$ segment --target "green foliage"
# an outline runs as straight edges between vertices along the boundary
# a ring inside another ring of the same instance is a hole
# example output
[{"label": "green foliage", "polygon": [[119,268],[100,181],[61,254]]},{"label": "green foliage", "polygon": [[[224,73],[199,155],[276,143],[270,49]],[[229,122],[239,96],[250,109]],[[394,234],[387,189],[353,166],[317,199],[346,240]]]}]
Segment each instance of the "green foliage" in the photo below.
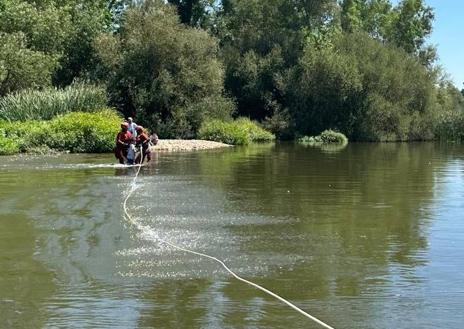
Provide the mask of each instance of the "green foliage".
[{"label": "green foliage", "polygon": [[55,85],[63,86],[71,83],[75,77],[86,75],[86,71],[92,71],[95,59],[92,43],[95,36],[104,30],[109,23],[109,11],[107,1],[100,0],[94,1],[82,0],[42,1],[10,0],[0,0],[0,96],[26,88],[39,88],[49,86],[53,81]]},{"label": "green foliage", "polygon": [[[223,113],[223,106],[217,111],[204,105],[207,98],[227,104],[225,99],[220,100],[223,90],[223,68],[217,57],[217,42],[204,31],[187,27],[179,23],[175,9],[160,2],[148,2],[130,9],[124,15],[124,25],[120,34],[116,36],[103,35],[94,43],[109,77],[108,90],[112,104],[121,109],[124,114],[134,116],[137,121],[145,126],[152,126],[156,131],[165,130],[165,137],[171,137],[195,135],[197,131],[199,120],[208,115],[214,117],[228,115],[231,113]],[[168,127],[176,125],[174,130]]]},{"label": "green foliage", "polygon": [[435,133],[438,139],[446,141],[464,141],[464,111],[446,111],[448,112],[441,113],[438,118],[437,123],[435,127]]},{"label": "green foliage", "polygon": [[287,83],[287,92],[290,112],[300,134],[313,136],[327,127],[332,127],[346,134],[352,140],[385,141],[423,140],[433,138],[433,127],[432,122],[435,109],[433,80],[425,68],[414,58],[393,46],[386,46],[362,33],[343,34],[332,49],[316,49],[309,47],[298,65],[292,70]]},{"label": "green foliage", "polygon": [[47,54],[43,52],[31,49],[27,47],[27,40],[25,36],[22,32],[7,34],[0,30],[0,97],[12,92],[28,88],[38,88],[51,85],[51,81],[50,77],[57,64],[57,60],[56,56]]},{"label": "green foliage", "polygon": [[75,153],[101,153],[111,151],[114,147],[115,136],[118,131],[121,119],[113,110],[106,110],[95,113],[89,113],[77,112],[58,117],[50,122],[49,129],[43,137],[46,145],[53,149],[69,151]]},{"label": "green foliage", "polygon": [[9,155],[14,154],[19,152],[19,146],[13,139],[5,137],[0,132],[0,155]]},{"label": "green foliage", "polygon": [[63,89],[46,89],[41,91],[31,90],[27,90],[16,93],[10,94],[0,99],[0,119],[11,120],[49,120],[59,114],[63,114],[78,111],[94,111],[103,108],[107,105],[107,100],[105,90],[97,86],[82,84],[75,84]]},{"label": "green foliage", "polygon": [[331,18],[336,4],[335,0],[290,1],[286,0],[236,0],[223,2],[223,11],[220,17],[218,36],[221,40],[222,54],[226,67],[225,87],[228,92],[237,99],[238,114],[261,120],[272,116],[279,111],[283,111],[285,107],[283,103],[282,82],[287,70],[294,65],[302,54],[306,39],[310,36],[316,37],[323,29],[331,30]]},{"label": "green foliage", "polygon": [[44,130],[48,130],[48,122],[42,121],[29,120],[29,121],[20,122],[12,121],[0,121],[0,131],[2,131],[4,136],[9,139],[14,141],[17,144],[19,152],[24,152],[28,151],[31,147],[35,147],[43,144],[43,140],[37,136],[42,136]]},{"label": "green foliage", "polygon": [[304,135],[314,135],[329,127],[333,127],[348,134],[352,134],[356,118],[360,110],[360,96],[362,89],[362,77],[356,64],[356,60],[344,52],[336,51],[332,48],[324,49],[316,49],[308,46],[299,64],[294,67],[290,72],[287,84],[286,96],[288,100],[289,111],[298,133]]},{"label": "green foliage", "polygon": [[199,131],[199,138],[203,139],[216,141],[234,145],[247,145],[251,143],[256,143],[269,142],[274,140],[275,136],[271,133],[258,126],[257,124],[246,118],[240,118],[234,121],[226,122],[218,120],[212,120],[204,122]]},{"label": "green foliage", "polygon": [[276,110],[272,116],[266,117],[262,124],[263,128],[269,131],[275,135],[279,140],[289,140],[293,138],[295,133],[295,128],[290,115],[287,110]]},{"label": "green foliage", "polygon": [[65,0],[62,9],[66,11],[70,18],[70,26],[63,44],[63,49],[59,61],[59,66],[53,75],[53,79],[54,85],[61,86],[65,86],[70,84],[77,78],[84,78],[82,79],[94,78],[98,59],[96,52],[93,46],[94,39],[102,32],[108,30],[111,23],[111,1],[103,0]]},{"label": "green foliage", "polygon": [[[106,102],[102,89],[90,87],[77,96],[70,90],[51,90],[51,86],[65,87],[75,81],[89,81],[106,87],[110,102],[125,115],[135,117],[136,122],[155,130],[164,137],[195,138],[206,120],[228,121],[233,116],[245,116],[259,121],[279,138],[292,138],[296,135],[316,135],[328,127],[339,130],[353,140],[386,141],[424,140],[447,135],[444,131],[448,126],[452,137],[457,130],[447,119],[464,107],[464,100],[446,79],[440,79],[439,69],[433,67],[437,50],[425,42],[431,33],[434,13],[424,0],[401,0],[394,3],[389,0],[167,0],[132,1],[128,0],[0,0],[0,118],[11,120],[52,119],[55,115],[76,111],[91,111],[105,106]],[[17,139],[21,151],[24,147],[23,139]]]},{"label": "green foliage", "polygon": [[215,5],[215,0],[168,0],[168,4],[169,3],[176,6],[179,17],[182,23],[193,26],[204,26],[208,24],[210,17],[211,9],[213,9]]},{"label": "green foliage", "polygon": [[344,134],[331,130],[324,130],[320,135],[316,136],[305,136],[298,139],[298,143],[305,145],[310,145],[331,144],[340,144],[344,145],[348,143],[348,139]]},{"label": "green foliage", "polygon": [[389,0],[343,0],[341,3],[341,26],[343,30],[350,33],[363,31],[369,34],[371,37],[383,42],[388,42],[406,51],[407,53],[417,55],[423,64],[430,65],[436,60],[436,52],[435,47],[425,46],[426,39],[430,34],[432,30],[432,23],[434,19],[434,14],[432,8],[426,5],[424,0],[403,0],[399,2],[397,6],[393,6]]},{"label": "green foliage", "polygon": [[38,148],[49,148],[53,150],[62,151],[94,153],[110,152],[114,146],[115,135],[117,134],[121,120],[120,116],[112,110],[107,109],[92,113],[76,112],[57,117],[49,121],[36,121],[30,120],[23,122],[14,122],[0,121],[0,154],[23,152],[34,150]]}]

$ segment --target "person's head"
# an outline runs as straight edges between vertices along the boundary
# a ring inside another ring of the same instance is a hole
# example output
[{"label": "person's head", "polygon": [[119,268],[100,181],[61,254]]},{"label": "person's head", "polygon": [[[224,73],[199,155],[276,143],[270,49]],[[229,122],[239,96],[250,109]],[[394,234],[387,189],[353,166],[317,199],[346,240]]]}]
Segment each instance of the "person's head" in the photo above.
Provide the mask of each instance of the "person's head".
[{"label": "person's head", "polygon": [[133,118],[132,117],[128,117],[127,121],[130,123],[134,122],[133,121]]},{"label": "person's head", "polygon": [[127,122],[123,122],[122,124],[121,122],[121,128],[123,131],[127,131],[129,127],[129,124]]},{"label": "person's head", "polygon": [[133,137],[130,139],[130,143],[133,144],[137,143],[136,142],[136,138],[134,137]]},{"label": "person's head", "polygon": [[143,127],[139,125],[139,126],[136,127],[137,134],[138,133],[143,133],[143,129],[145,129]]}]

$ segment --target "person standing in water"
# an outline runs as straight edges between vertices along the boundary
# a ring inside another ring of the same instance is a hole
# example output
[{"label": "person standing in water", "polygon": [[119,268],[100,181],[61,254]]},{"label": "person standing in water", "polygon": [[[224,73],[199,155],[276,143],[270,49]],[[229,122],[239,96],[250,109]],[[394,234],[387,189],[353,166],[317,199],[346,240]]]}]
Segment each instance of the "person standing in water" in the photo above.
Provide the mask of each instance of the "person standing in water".
[{"label": "person standing in water", "polygon": [[134,122],[132,117],[128,117],[127,121],[129,126],[128,125],[128,130],[132,135],[133,137],[137,137],[137,124]]},{"label": "person standing in water", "polygon": [[132,137],[129,143],[129,146],[127,152],[127,164],[130,165],[134,165],[136,156],[136,147],[135,145],[136,141],[135,137]]},{"label": "person standing in water", "polygon": [[137,148],[142,148],[141,157],[140,163],[143,163],[146,157],[148,163],[151,159],[150,140],[150,139],[142,126],[137,126],[136,131],[137,129],[137,137],[136,142]]},{"label": "person standing in water", "polygon": [[124,164],[127,154],[129,143],[132,137],[132,134],[128,131],[129,125],[126,121],[121,124],[121,131],[117,134],[116,139],[115,156],[119,161],[120,164]]}]

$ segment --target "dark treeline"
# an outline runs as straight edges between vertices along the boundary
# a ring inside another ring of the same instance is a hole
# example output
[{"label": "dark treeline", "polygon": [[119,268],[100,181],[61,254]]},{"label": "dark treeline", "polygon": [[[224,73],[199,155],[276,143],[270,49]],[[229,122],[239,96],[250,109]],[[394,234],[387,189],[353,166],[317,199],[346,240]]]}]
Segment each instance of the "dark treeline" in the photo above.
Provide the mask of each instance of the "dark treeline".
[{"label": "dark treeline", "polygon": [[404,0],[395,5],[388,0],[170,0],[131,1],[125,0],[0,0],[0,97],[26,89],[41,89],[51,86],[64,87],[76,81],[104,85],[107,91],[110,103],[126,115],[135,116],[139,123],[155,128],[164,136],[189,138],[196,136],[201,125],[207,119],[228,120],[233,117],[246,116],[258,121],[281,138],[293,138],[299,135],[315,135],[326,129],[338,130],[353,140],[388,141],[432,139],[441,135],[451,137],[462,134],[464,97],[436,64],[437,50],[426,42],[433,25],[434,13],[424,0]]}]

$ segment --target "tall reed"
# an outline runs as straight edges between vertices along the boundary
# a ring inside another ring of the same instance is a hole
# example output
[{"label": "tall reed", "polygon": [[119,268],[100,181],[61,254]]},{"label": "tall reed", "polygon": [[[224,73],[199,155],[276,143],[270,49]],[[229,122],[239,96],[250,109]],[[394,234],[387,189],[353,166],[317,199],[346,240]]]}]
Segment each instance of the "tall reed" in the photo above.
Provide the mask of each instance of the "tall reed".
[{"label": "tall reed", "polygon": [[93,112],[99,110],[107,106],[107,99],[105,90],[101,87],[93,85],[78,83],[67,87],[64,89],[56,89],[52,88],[41,90],[27,90],[7,95],[0,99],[0,119],[11,121],[42,120],[49,120],[58,115],[77,111],[86,112]]}]

